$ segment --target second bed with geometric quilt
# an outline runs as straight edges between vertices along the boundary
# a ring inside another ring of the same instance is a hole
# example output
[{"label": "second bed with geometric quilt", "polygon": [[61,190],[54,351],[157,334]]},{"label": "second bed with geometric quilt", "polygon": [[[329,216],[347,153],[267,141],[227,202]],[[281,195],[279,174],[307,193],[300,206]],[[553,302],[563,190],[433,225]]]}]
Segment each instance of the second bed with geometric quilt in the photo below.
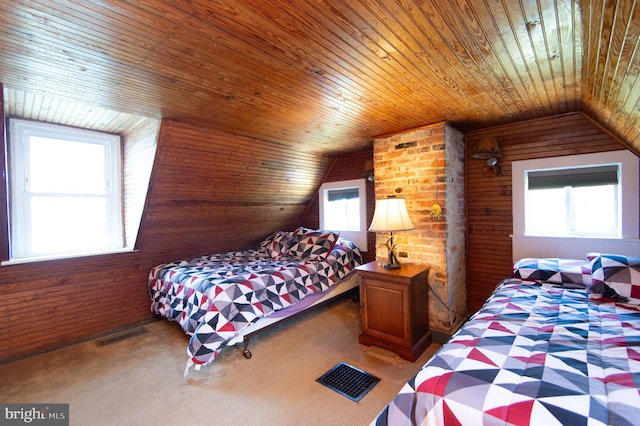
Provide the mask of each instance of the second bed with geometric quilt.
[{"label": "second bed with geometric quilt", "polygon": [[382,411],[372,424],[381,425],[612,425],[631,425],[640,423],[640,312],[634,298],[611,290],[632,293],[631,287],[640,287],[640,258],[594,253],[584,260],[544,259],[525,259],[515,265],[513,277],[503,281],[480,310],[435,354]]}]

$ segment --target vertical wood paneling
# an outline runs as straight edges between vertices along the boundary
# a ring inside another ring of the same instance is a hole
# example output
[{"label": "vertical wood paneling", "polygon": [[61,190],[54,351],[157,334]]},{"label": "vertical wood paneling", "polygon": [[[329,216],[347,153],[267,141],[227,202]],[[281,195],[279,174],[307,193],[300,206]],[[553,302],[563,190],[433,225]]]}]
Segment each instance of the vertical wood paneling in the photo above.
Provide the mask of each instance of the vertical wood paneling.
[{"label": "vertical wood paneling", "polygon": [[634,0],[521,0],[501,1],[451,0],[353,0],[264,2],[237,0],[170,2],[158,0],[103,2],[38,0],[30,2],[4,2],[0,16],[0,78],[15,95],[15,110],[40,120],[74,122],[82,126],[109,121],[111,111],[214,127],[220,131],[285,144],[292,149],[330,157],[368,149],[371,138],[446,120],[461,129],[471,130],[569,112],[584,111],[640,153],[640,43],[640,4]]},{"label": "vertical wood paneling", "polygon": [[[579,113],[572,113],[469,132],[467,136],[467,219],[468,281],[470,313],[478,310],[493,290],[498,282],[510,274],[512,265],[512,248],[510,236],[513,232],[512,204],[511,165],[513,161],[624,149],[616,140],[593,124],[590,119]],[[474,160],[470,156],[476,141],[485,136],[494,137],[498,140],[502,155],[500,159],[503,175],[498,177],[487,177],[483,175],[484,160]]]},{"label": "vertical wood paneling", "polygon": [[98,107],[81,101],[75,102],[54,98],[41,93],[16,89],[11,87],[5,87],[3,91],[5,95],[5,107],[6,115],[11,118],[18,118],[51,123],[115,134],[122,134],[139,125],[143,117]]},{"label": "vertical wood paneling", "polygon": [[0,286],[3,296],[3,302],[0,306],[0,314],[4,320],[0,325],[0,339],[3,343],[3,349],[0,355],[0,362],[34,354],[103,333],[107,331],[132,325],[150,319],[149,298],[146,283],[149,264],[139,264],[139,254],[127,253],[0,267]]},{"label": "vertical wood paneling", "polygon": [[583,10],[582,17],[584,32],[584,65],[582,71],[584,110],[597,121],[621,138],[638,153],[638,132],[640,121],[640,90],[637,77],[640,72],[640,25],[640,4],[636,1],[594,0]]},{"label": "vertical wood paneling", "polygon": [[[368,150],[355,153],[337,156],[323,183],[342,181],[362,178],[364,167],[366,161],[373,161],[373,150]],[[319,228],[319,200],[317,192],[314,198],[310,202],[301,219],[301,225],[314,229]],[[375,205],[374,182],[366,182],[367,199],[367,228],[372,221]],[[375,253],[376,233],[367,233],[368,252],[363,252],[363,259],[365,263],[375,260]]]},{"label": "vertical wood paneling", "polygon": [[170,121],[163,121],[154,169],[139,245],[141,250],[157,250],[168,259],[173,255],[184,257],[253,247],[267,235],[277,230],[295,229],[299,224],[298,220],[309,200],[309,196],[320,183],[332,159],[321,157],[311,157],[303,153],[289,151],[286,146],[222,133],[212,130]]},{"label": "vertical wood paneling", "polygon": [[124,168],[123,190],[125,227],[125,242],[127,247],[135,247],[136,240],[144,208],[150,176],[156,149],[160,121],[146,118],[140,120],[138,124],[125,132],[122,136],[124,148],[123,162]]},{"label": "vertical wood paneling", "polygon": [[[9,226],[8,215],[8,198],[7,193],[8,183],[6,177],[6,160],[5,156],[7,151],[6,146],[7,137],[5,127],[6,120],[5,113],[5,105],[4,86],[0,81],[0,164],[0,168],[2,171],[2,177],[0,187],[0,242],[4,241],[8,241],[9,235],[8,224]],[[9,259],[9,248],[7,244],[0,244],[0,261]]]}]

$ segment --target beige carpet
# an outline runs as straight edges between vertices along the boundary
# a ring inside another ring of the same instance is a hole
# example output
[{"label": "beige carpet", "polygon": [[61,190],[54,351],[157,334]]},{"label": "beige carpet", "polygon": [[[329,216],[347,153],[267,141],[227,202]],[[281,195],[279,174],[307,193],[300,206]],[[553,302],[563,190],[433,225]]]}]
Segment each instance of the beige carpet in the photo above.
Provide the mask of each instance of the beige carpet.
[{"label": "beige carpet", "polygon": [[[144,325],[148,332],[103,346],[91,341],[0,366],[0,403],[70,403],[70,425],[231,425],[250,424],[275,425],[365,425],[370,423],[384,406],[438,348],[432,344],[416,363],[410,363],[383,349],[358,344],[359,320],[358,305],[348,299],[341,299],[289,323],[281,325],[253,338],[250,347],[254,357],[248,361],[242,354],[241,345],[225,348],[212,365],[190,373],[187,378],[183,378],[188,338],[176,324],[164,320]],[[317,378],[339,362],[345,362],[379,377],[381,381],[357,403],[316,382]]]}]

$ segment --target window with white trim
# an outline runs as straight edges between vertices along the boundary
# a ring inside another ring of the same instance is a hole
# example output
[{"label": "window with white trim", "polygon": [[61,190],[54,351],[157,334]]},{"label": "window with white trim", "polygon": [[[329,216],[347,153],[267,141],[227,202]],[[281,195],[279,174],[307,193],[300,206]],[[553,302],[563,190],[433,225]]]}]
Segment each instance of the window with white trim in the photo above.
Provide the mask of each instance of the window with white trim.
[{"label": "window with white trim", "polygon": [[319,190],[320,220],[320,229],[339,231],[341,236],[356,243],[361,251],[367,251],[366,205],[367,207],[365,179],[357,179],[344,181],[324,183]]},{"label": "window with white trim", "polygon": [[119,136],[82,129],[25,120],[10,119],[9,165],[10,219],[10,260],[104,252],[123,248],[122,177],[121,143]]},{"label": "window with white trim", "polygon": [[619,238],[621,235],[619,181],[620,163],[566,168],[556,168],[537,170],[526,170],[525,234],[539,236],[571,236]]},{"label": "window with white trim", "polygon": [[640,206],[638,202],[640,165],[638,156],[626,150],[613,151],[516,161],[512,162],[512,180],[513,220],[512,251],[514,260],[525,257],[545,257],[584,258],[589,251],[621,253],[639,255]]}]

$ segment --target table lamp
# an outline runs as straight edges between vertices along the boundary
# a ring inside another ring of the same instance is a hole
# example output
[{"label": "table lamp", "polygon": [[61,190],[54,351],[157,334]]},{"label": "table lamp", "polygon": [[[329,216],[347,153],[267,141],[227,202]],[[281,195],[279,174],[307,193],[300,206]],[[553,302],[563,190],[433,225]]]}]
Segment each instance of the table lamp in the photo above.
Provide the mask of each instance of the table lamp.
[{"label": "table lamp", "polygon": [[385,269],[400,269],[401,265],[396,255],[396,245],[394,242],[394,232],[410,230],[415,229],[409,217],[406,207],[405,199],[400,197],[390,197],[388,198],[376,200],[374,215],[372,222],[368,230],[372,232],[389,232],[390,235],[386,243],[388,250],[388,263],[383,265]]}]

